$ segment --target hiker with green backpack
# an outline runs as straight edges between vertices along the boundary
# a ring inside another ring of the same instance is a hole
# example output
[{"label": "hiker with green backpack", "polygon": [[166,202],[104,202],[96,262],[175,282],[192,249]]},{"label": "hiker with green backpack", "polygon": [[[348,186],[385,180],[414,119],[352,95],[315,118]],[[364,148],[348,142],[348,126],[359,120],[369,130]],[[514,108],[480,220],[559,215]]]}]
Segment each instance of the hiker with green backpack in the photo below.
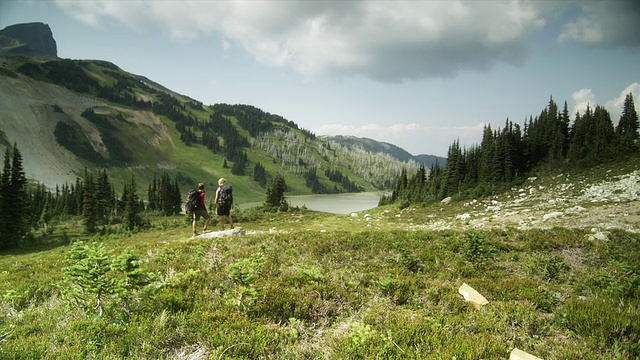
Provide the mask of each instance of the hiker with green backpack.
[{"label": "hiker with green backpack", "polygon": [[218,188],[216,192],[214,204],[216,205],[216,211],[220,218],[220,222],[221,230],[224,230],[225,222],[225,215],[232,230],[234,227],[232,219],[230,213],[233,201],[232,187],[229,185],[227,185],[227,180],[224,178],[220,178],[218,181]]}]

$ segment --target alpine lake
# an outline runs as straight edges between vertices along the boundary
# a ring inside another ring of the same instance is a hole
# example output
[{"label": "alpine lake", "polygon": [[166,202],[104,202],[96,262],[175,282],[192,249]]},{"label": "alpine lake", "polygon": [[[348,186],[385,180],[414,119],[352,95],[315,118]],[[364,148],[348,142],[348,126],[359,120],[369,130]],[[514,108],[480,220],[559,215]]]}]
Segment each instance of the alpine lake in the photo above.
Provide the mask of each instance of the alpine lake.
[{"label": "alpine lake", "polygon": [[[380,192],[364,192],[362,193],[323,194],[285,196],[286,200],[292,207],[305,207],[310,210],[318,211],[337,214],[348,214],[374,208],[378,205],[380,198],[384,193]],[[260,202],[239,204],[241,208],[249,208],[262,205]]]}]

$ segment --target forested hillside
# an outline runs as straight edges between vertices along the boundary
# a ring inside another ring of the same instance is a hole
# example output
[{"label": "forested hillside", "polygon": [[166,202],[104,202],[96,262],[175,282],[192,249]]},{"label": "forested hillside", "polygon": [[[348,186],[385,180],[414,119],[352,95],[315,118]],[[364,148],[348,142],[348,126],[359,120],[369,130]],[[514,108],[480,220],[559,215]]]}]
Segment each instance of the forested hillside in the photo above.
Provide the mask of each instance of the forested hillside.
[{"label": "forested hillside", "polygon": [[638,150],[639,122],[632,95],[628,94],[625,100],[622,115],[615,127],[608,111],[603,107],[587,108],[584,114],[577,113],[572,122],[565,102],[561,111],[552,97],[547,107],[537,116],[528,118],[523,127],[508,120],[503,128],[494,130],[489,126],[485,126],[482,143],[465,149],[455,140],[449,148],[446,165],[443,169],[437,164],[428,169],[422,168],[415,173],[402,173],[392,194],[381,199],[381,204],[399,202],[405,205],[413,203],[431,203],[448,197],[461,198],[488,195],[506,189],[526,179],[532,171],[566,167],[585,168],[604,162],[627,157]]},{"label": "forested hillside", "polygon": [[[218,177],[225,176],[241,188],[240,199],[250,201],[260,200],[269,181],[279,174],[285,176],[290,194],[328,193],[378,190],[388,188],[404,166],[415,171],[417,166],[373,153],[334,148],[326,142],[317,139],[313,133],[284,118],[249,105],[218,104],[207,106],[198,101],[174,93],[144,78],[130,74],[109,62],[61,59],[44,60],[22,57],[3,57],[0,63],[0,89],[5,107],[2,111],[2,148],[11,147],[14,142],[23,150],[26,174],[39,173],[33,179],[51,188],[60,183],[61,178],[68,182],[74,182],[76,177],[83,177],[85,168],[95,171],[106,168],[116,183],[125,184],[133,171],[141,189],[149,184],[154,173],[165,172],[178,179],[181,186],[192,186],[201,178],[214,183]],[[45,171],[62,173],[61,168],[66,170],[52,182]],[[340,151],[340,162],[333,161]],[[38,159],[53,158],[50,162]]]},{"label": "forested hillside", "polygon": [[365,152],[387,154],[398,160],[405,162],[415,162],[429,167],[433,165],[437,162],[443,167],[446,163],[446,158],[440,157],[433,155],[420,154],[415,156],[395,145],[389,143],[376,141],[371,139],[351,136],[336,135],[338,136],[320,136],[321,139],[351,149],[358,149]]}]

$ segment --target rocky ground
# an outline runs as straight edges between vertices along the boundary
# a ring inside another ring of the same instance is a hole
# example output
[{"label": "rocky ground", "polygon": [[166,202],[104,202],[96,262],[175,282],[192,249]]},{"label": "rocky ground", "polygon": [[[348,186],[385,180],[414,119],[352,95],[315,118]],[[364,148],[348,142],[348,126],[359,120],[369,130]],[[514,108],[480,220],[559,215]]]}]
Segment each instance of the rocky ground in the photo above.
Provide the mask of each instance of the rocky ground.
[{"label": "rocky ground", "polygon": [[594,183],[581,179],[573,179],[567,175],[559,175],[546,179],[530,178],[521,186],[501,195],[459,204],[451,202],[451,199],[445,199],[436,210],[424,216],[422,208],[410,207],[398,212],[387,210],[383,212],[379,216],[366,214],[362,219],[377,227],[376,222],[384,218],[395,217],[397,226],[403,229],[424,229],[439,230],[457,228],[467,229],[478,228],[511,228],[524,229],[562,227],[591,229],[595,236],[614,228],[640,233],[640,168],[620,175],[606,174],[604,180]]}]

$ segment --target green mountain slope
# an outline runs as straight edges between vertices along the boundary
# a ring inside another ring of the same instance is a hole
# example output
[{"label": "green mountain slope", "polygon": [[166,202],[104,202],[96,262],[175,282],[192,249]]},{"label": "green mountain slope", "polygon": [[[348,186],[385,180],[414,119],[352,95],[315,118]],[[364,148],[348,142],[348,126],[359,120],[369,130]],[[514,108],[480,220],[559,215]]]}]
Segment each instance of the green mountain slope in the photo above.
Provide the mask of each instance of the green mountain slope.
[{"label": "green mountain slope", "polygon": [[249,105],[218,104],[209,106],[174,92],[146,78],[129,73],[108,62],[100,61],[57,59],[46,60],[23,57],[0,57],[0,136],[2,149],[15,141],[24,154],[26,175],[50,187],[84,176],[85,170],[106,169],[117,185],[135,176],[141,191],[145,191],[154,173],[166,172],[178,179],[181,188],[185,189],[201,182],[214,187],[219,177],[226,177],[236,189],[237,201],[259,201],[263,199],[266,184],[278,173],[284,174],[289,194],[327,193],[389,189],[403,168],[415,171],[416,163],[405,163],[387,155],[331,144],[288,120]]}]

